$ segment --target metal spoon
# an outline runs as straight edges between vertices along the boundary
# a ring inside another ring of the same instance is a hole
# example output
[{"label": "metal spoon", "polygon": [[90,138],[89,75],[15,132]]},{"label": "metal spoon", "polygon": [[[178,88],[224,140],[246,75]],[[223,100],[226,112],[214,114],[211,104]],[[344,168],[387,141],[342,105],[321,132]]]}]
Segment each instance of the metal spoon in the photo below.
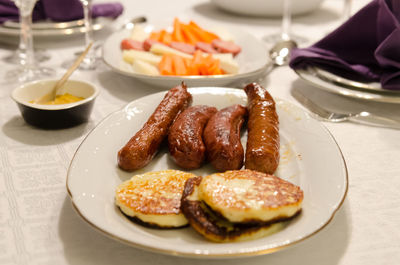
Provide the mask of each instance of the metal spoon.
[{"label": "metal spoon", "polygon": [[286,65],[289,63],[291,50],[297,47],[297,43],[295,41],[291,40],[283,40],[277,43],[270,49],[269,54],[271,61],[268,72],[272,71],[275,67],[280,66]]},{"label": "metal spoon", "polygon": [[275,67],[280,66],[287,65],[289,61],[290,57],[290,53],[292,49],[297,47],[297,43],[295,41],[291,40],[282,40],[277,43],[270,49],[269,53],[270,61],[264,69],[264,71],[260,74],[258,79],[254,80],[253,78],[241,80],[236,86],[241,88],[248,84],[249,82],[253,82],[255,81],[260,83],[264,82],[263,81],[266,77]]},{"label": "metal spoon", "polygon": [[77,69],[83,60],[90,49],[94,43],[90,43],[80,56],[77,58],[73,64],[62,77],[60,80],[58,80],[50,92],[47,94],[38,99],[34,100],[33,104],[34,103],[37,104],[43,104],[50,101],[53,101],[58,94],[59,94],[60,90],[64,84],[75,70]]},{"label": "metal spoon", "polygon": [[122,25],[120,29],[132,29],[135,25],[136,24],[144,23],[147,22],[147,18],[143,16],[139,16],[141,17],[137,17],[133,18],[128,22]]}]

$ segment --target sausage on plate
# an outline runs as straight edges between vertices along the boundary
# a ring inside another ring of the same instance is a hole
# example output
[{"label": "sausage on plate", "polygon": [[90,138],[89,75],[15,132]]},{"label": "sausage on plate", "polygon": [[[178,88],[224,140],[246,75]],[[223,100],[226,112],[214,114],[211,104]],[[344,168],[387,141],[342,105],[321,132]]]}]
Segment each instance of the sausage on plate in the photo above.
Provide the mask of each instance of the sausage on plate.
[{"label": "sausage on plate", "polygon": [[208,159],[216,170],[223,172],[223,171],[240,169],[243,165],[244,153],[243,147],[240,140],[240,131],[247,115],[247,108],[237,104],[220,110],[213,116],[209,120],[204,131],[203,138],[206,146]]},{"label": "sausage on plate", "polygon": [[168,91],[159,105],[144,125],[128,142],[118,153],[118,164],[120,168],[129,171],[139,169],[147,165],[155,155],[161,143],[168,133],[169,128],[179,113],[188,107],[191,102],[192,98],[191,94],[187,90],[186,84],[182,83],[183,84],[173,88]]},{"label": "sausage on plate", "polygon": [[251,169],[270,174],[273,174],[277,168],[279,163],[279,150],[280,146],[279,133],[279,122],[274,100],[264,87],[256,83],[250,83],[244,89],[248,98],[248,105],[249,117],[247,125],[248,129],[248,135],[245,162],[245,169]]},{"label": "sausage on plate", "polygon": [[176,164],[185,169],[195,169],[200,167],[205,159],[206,149],[202,137],[204,129],[209,119],[217,112],[216,108],[204,105],[197,105],[187,108],[184,112],[180,113],[169,130],[168,139],[168,143],[169,151]]}]

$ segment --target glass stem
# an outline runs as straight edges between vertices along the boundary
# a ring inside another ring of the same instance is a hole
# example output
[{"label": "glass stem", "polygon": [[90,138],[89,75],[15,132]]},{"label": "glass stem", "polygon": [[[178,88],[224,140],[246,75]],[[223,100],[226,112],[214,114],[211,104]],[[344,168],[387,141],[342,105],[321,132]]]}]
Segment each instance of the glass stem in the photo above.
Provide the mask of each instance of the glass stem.
[{"label": "glass stem", "polygon": [[351,12],[352,0],[344,0],[343,13],[343,19],[344,21],[350,18],[351,14]]},{"label": "glass stem", "polygon": [[282,32],[281,36],[283,40],[289,40],[290,38],[290,34],[291,16],[291,0],[283,0],[283,5],[282,24]]},{"label": "glass stem", "polygon": [[32,12],[28,13],[30,14],[25,14],[21,15],[20,20],[21,34],[19,47],[20,51],[21,49],[20,64],[27,68],[33,68],[34,64],[34,60],[33,55],[34,57],[33,44],[33,39],[31,27],[32,25]]},{"label": "glass stem", "polygon": [[[85,43],[86,47],[91,43],[93,42],[92,20],[91,12],[92,8],[92,1],[90,0],[85,0],[87,1],[82,1],[84,14],[85,28]],[[94,61],[95,59],[95,50],[91,48],[86,56],[86,59],[89,63]]]}]

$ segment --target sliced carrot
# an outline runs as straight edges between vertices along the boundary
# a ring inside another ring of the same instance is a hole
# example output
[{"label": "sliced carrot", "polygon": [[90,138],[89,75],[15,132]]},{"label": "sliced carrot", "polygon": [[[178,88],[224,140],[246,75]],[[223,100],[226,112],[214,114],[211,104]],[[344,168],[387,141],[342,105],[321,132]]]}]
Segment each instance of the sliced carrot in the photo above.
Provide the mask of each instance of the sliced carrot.
[{"label": "sliced carrot", "polygon": [[194,45],[198,42],[202,40],[198,38],[197,37],[195,34],[193,34],[192,28],[188,25],[182,24],[181,26],[183,35],[187,41],[187,43]]},{"label": "sliced carrot", "polygon": [[196,50],[193,56],[193,58],[192,63],[195,64],[200,64],[202,62],[203,58],[203,52],[199,51],[201,50]]},{"label": "sliced carrot", "polygon": [[175,75],[172,62],[172,58],[170,56],[164,55],[161,60],[159,64],[158,65],[159,70],[161,75]]},{"label": "sliced carrot", "polygon": [[177,55],[173,55],[171,56],[173,61],[175,71],[175,75],[186,75],[187,71],[185,63],[183,57]]},{"label": "sliced carrot", "polygon": [[158,66],[160,71],[161,75],[219,75],[224,73],[220,68],[220,61],[217,59],[215,59],[210,55],[205,56],[204,53],[197,49],[192,58],[184,58],[178,55],[172,54],[164,54]]},{"label": "sliced carrot", "polygon": [[201,41],[208,43],[210,43],[215,39],[219,39],[219,36],[211,32],[207,31],[203,29],[194,22],[192,21],[190,21],[189,25],[193,34]]},{"label": "sliced carrot", "polygon": [[171,43],[172,39],[172,37],[170,33],[165,30],[161,30],[160,33],[159,41],[167,45],[169,45]]},{"label": "sliced carrot", "polygon": [[154,41],[159,41],[160,37],[160,32],[151,32],[150,37],[149,35],[149,39],[156,40]]},{"label": "sliced carrot", "polygon": [[178,18],[175,18],[174,21],[172,36],[173,41],[182,42],[184,42],[184,38],[182,34],[181,28],[181,24]]}]

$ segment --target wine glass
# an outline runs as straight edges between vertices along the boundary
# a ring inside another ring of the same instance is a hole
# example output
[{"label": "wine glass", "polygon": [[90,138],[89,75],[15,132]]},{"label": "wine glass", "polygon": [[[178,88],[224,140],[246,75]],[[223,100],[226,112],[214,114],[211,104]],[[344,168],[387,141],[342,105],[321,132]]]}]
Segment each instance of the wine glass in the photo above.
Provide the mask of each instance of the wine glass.
[{"label": "wine glass", "polygon": [[[92,0],[80,0],[81,4],[82,4],[84,13],[85,35],[85,46],[87,47],[89,44],[94,42],[93,40],[92,19],[91,11],[92,7]],[[80,69],[87,70],[92,70],[96,69],[98,59],[96,58],[95,49],[91,49],[88,53],[83,61],[80,66]]]},{"label": "wine glass", "polygon": [[342,16],[342,20],[343,22],[349,19],[351,15],[352,0],[344,0],[343,11]]},{"label": "wine glass", "polygon": [[281,31],[279,34],[275,34],[264,37],[264,40],[269,43],[275,43],[281,41],[295,40],[297,43],[303,43],[307,40],[303,37],[299,37],[301,36],[294,35],[290,32],[291,22],[291,8],[292,0],[283,0],[282,2],[283,6],[282,17]]},{"label": "wine glass", "polygon": [[55,74],[53,69],[43,67],[39,67],[37,63],[35,63],[34,58],[33,39],[31,27],[32,25],[32,14],[33,8],[37,0],[13,0],[19,11],[20,17],[20,43],[19,48],[21,51],[19,58],[19,68],[11,70],[6,73],[6,80],[11,81],[15,81],[24,82],[42,78],[51,76]]}]

